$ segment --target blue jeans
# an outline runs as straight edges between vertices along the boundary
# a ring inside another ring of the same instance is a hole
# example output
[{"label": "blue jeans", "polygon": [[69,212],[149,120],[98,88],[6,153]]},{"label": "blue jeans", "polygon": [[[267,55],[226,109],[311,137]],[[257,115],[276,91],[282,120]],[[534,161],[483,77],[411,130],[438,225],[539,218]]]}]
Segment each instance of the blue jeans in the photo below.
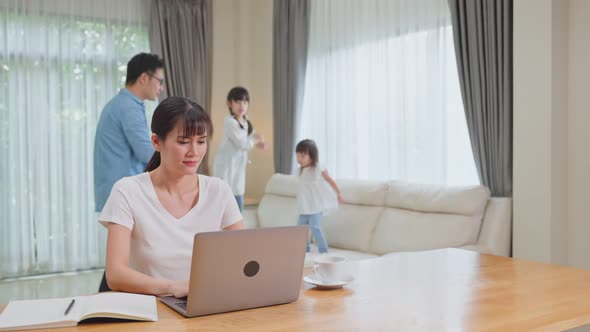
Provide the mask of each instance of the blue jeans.
[{"label": "blue jeans", "polygon": [[239,209],[242,214],[244,206],[243,201],[243,195],[236,195],[238,196],[234,196],[238,205]]},{"label": "blue jeans", "polygon": [[[317,245],[320,253],[324,253],[328,252],[328,247],[327,242],[323,233],[320,222],[321,222],[322,213],[315,214],[303,214],[299,215],[298,225],[309,225],[314,238]],[[308,237],[307,248],[307,252],[310,252],[310,242]]]}]

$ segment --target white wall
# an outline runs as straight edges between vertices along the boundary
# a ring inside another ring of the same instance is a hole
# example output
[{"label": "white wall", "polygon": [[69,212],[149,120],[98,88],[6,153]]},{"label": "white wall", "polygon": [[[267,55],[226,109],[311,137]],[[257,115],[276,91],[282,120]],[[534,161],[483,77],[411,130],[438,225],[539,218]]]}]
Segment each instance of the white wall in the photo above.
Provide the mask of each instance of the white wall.
[{"label": "white wall", "polygon": [[551,152],[551,204],[551,239],[552,243],[551,254],[551,261],[555,263],[564,264],[568,263],[567,244],[568,214],[567,206],[568,188],[567,184],[568,146],[567,127],[568,111],[568,30],[568,1],[553,1],[552,3],[551,64],[551,82],[552,86],[551,101]]},{"label": "white wall", "polygon": [[568,140],[569,144],[568,155],[568,205],[569,215],[568,252],[570,265],[586,268],[590,268],[590,138],[590,4],[589,0],[570,0],[569,17],[569,106],[568,120],[569,132]]},{"label": "white wall", "polygon": [[590,158],[584,150],[590,140],[588,107],[590,98],[587,88],[590,84],[590,43],[587,37],[590,32],[590,25],[586,19],[590,12],[590,0],[517,0],[514,4],[514,201],[514,222],[513,253],[515,257],[560,264],[566,264],[590,269],[590,260],[586,253],[590,251],[590,227],[584,207],[587,203],[585,188],[590,184],[589,168]]},{"label": "white wall", "polygon": [[514,201],[513,224],[513,256],[542,261],[551,261],[552,249],[551,229],[552,225],[551,165],[552,153],[551,119],[552,115],[551,96],[553,87],[551,83],[551,69],[552,17],[551,0],[522,0],[514,2],[514,70],[513,165],[513,195]]},{"label": "white wall", "polygon": [[250,108],[248,115],[256,131],[264,136],[269,145],[266,151],[255,149],[251,150],[250,155],[251,164],[247,165],[246,192],[246,198],[259,199],[262,195],[267,181],[274,172],[272,135],[272,0],[214,0],[213,5],[213,75],[212,98],[212,117],[215,133],[209,150],[211,167],[223,133],[223,119],[228,113],[226,102],[227,94],[232,87],[242,85],[249,90],[251,99]]}]

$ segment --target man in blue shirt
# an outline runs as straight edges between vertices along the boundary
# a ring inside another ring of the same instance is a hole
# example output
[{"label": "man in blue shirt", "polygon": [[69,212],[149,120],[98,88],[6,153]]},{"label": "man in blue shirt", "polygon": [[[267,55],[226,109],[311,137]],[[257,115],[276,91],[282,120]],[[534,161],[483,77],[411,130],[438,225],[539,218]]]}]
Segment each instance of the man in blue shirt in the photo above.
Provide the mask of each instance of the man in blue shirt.
[{"label": "man in blue shirt", "polygon": [[163,60],[154,54],[141,53],[134,56],[127,65],[126,87],[122,90],[106,104],[100,116],[96,132],[94,150],[94,176],[95,210],[101,212],[115,182],[124,177],[138,174],[142,172],[152,156],[154,151],[150,138],[150,131],[147,124],[144,103],[144,99],[155,100],[163,89],[164,77],[163,69],[164,65]]}]

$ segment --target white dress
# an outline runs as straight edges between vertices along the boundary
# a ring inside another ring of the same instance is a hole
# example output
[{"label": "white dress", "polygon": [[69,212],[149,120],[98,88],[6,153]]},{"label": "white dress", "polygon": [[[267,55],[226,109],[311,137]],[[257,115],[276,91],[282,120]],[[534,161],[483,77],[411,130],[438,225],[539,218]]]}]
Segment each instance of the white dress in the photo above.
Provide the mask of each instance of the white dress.
[{"label": "white dress", "polygon": [[243,195],[245,191],[246,166],[248,159],[248,151],[253,148],[254,144],[253,133],[248,136],[248,126],[247,122],[242,129],[237,121],[233,116],[229,115],[224,119],[224,130],[221,144],[214,161],[213,170],[213,175],[224,180],[230,187],[234,195]]},{"label": "white dress", "polygon": [[337,195],[321,174],[325,170],[319,163],[313,166],[303,168],[299,167],[296,171],[299,178],[297,195],[298,211],[299,214],[310,214],[325,213],[338,207]]}]

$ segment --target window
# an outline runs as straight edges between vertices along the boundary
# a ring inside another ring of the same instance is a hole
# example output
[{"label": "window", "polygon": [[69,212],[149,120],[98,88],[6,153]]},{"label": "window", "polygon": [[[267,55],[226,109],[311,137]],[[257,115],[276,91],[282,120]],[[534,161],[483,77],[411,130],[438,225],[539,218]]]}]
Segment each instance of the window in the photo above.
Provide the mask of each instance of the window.
[{"label": "window", "polygon": [[107,12],[101,17],[79,14],[84,8],[93,9],[89,1],[77,1],[68,3],[75,7],[49,12],[44,2],[15,2],[16,8],[0,8],[0,156],[0,273],[0,278],[83,269],[104,265],[104,250],[100,250],[99,230],[94,209],[92,160],[95,128],[102,107],[124,84],[127,60],[136,53],[149,51],[148,36],[143,11],[134,7],[131,1],[106,1],[102,12],[109,11],[118,17],[112,18]]},{"label": "window", "polygon": [[397,179],[413,182],[458,185],[479,183],[471,149],[460,93],[449,10],[445,1],[434,0],[420,1],[396,0],[374,1],[324,1],[312,2],[310,37],[303,108],[298,134],[298,139],[311,138],[317,142],[320,153],[320,160],[334,177],[380,180]]}]

